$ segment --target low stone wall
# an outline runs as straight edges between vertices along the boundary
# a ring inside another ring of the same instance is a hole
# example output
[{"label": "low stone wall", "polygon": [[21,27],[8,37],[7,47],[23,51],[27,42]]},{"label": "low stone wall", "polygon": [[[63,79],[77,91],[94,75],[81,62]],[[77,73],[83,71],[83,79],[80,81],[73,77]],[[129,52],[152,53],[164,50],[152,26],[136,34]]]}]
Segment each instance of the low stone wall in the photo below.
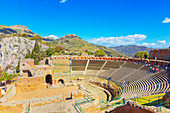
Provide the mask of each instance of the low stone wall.
[{"label": "low stone wall", "polygon": [[17,93],[23,92],[30,91],[37,89],[44,89],[45,87],[44,81],[44,77],[30,77],[28,78],[19,78],[18,83],[17,81],[16,87]]},{"label": "low stone wall", "polygon": [[32,107],[44,105],[57,102],[61,102],[63,98],[63,96],[61,95],[56,95],[56,96],[41,98],[34,98],[27,100],[23,100],[13,101],[9,101],[3,104],[5,106],[12,106],[23,105],[23,110],[26,111],[28,107],[29,103],[30,103],[31,108]]},{"label": "low stone wall", "polygon": [[90,83],[94,84],[107,90],[111,93],[112,97],[112,98],[116,96],[121,92],[117,91],[105,83],[101,83],[96,81],[90,81]]}]

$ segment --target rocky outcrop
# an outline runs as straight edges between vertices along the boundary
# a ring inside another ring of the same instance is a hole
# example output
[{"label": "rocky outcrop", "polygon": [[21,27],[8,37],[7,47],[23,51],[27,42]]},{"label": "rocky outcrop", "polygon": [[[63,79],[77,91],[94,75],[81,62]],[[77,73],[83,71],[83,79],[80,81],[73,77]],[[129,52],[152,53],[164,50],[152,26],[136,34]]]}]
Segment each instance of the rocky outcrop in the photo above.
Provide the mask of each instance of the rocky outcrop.
[{"label": "rocky outcrop", "polygon": [[12,26],[8,26],[12,29],[16,29],[25,30],[30,30],[25,26],[19,25],[16,25]]},{"label": "rocky outcrop", "polygon": [[[3,70],[8,66],[10,65],[10,69],[7,70],[8,73],[15,73],[16,71],[16,67],[18,64],[20,58],[24,58],[25,56],[28,52],[29,50],[31,53],[34,48],[35,40],[30,40],[26,38],[20,37],[11,37],[9,38],[2,38],[2,40],[0,42],[0,66],[2,67],[2,71]],[[42,44],[41,43],[41,48],[43,52],[45,50],[49,47],[47,46],[46,46]]]}]

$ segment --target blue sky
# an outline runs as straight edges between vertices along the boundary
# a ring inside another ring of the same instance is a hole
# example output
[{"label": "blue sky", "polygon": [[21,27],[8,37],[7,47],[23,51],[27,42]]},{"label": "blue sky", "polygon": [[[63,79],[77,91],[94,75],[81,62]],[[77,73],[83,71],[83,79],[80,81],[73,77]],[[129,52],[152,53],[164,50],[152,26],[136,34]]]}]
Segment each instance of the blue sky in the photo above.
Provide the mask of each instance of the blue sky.
[{"label": "blue sky", "polygon": [[91,43],[102,45],[110,47],[113,46],[134,44],[157,48],[164,48],[169,46],[170,44],[170,0],[0,0],[0,25],[5,25],[9,26],[18,24],[26,26],[31,30],[36,33],[42,36],[47,36],[51,35],[59,38],[65,35],[70,34],[75,34],[87,41]]}]

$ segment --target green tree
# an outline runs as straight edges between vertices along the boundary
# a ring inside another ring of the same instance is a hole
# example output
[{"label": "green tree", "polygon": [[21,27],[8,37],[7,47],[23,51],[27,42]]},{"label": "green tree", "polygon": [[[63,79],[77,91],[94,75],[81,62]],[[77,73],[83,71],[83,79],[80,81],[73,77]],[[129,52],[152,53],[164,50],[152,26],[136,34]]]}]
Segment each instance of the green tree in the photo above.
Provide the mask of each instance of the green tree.
[{"label": "green tree", "polygon": [[55,51],[58,52],[62,52],[60,51],[64,50],[64,48],[59,46],[55,46]]},{"label": "green tree", "polygon": [[5,80],[3,75],[1,76],[0,77],[0,82],[4,81]]},{"label": "green tree", "polygon": [[6,78],[7,83],[10,82],[11,82],[11,80],[17,76],[18,76],[18,72],[17,74],[9,74],[6,72],[2,72],[2,76],[0,78],[0,82],[4,81]]},{"label": "green tree", "polygon": [[53,56],[55,52],[55,49],[53,48],[49,48],[46,50],[46,54],[49,58],[52,54]]},{"label": "green tree", "polygon": [[26,58],[31,58],[31,54],[29,49],[27,49],[27,53],[28,52],[25,57]]},{"label": "green tree", "polygon": [[71,52],[70,55],[75,55],[75,53],[73,52]]},{"label": "green tree", "polygon": [[34,59],[34,64],[37,65],[38,65],[39,61],[45,58],[46,56],[46,52],[44,51],[39,50],[41,49],[41,47],[38,43],[38,41],[36,41],[34,46],[34,50],[33,48],[31,55],[29,49],[28,52],[25,57],[26,58],[30,58]]},{"label": "green tree", "polygon": [[19,58],[18,64],[16,68],[16,71],[19,72],[20,70],[20,60]]},{"label": "green tree", "polygon": [[135,57],[140,58],[145,58],[145,59],[149,57],[149,56],[148,52],[140,51],[136,53],[135,56]]},{"label": "green tree", "polygon": [[103,51],[105,50],[98,50],[95,52],[95,56],[105,56],[107,54]]},{"label": "green tree", "polygon": [[87,51],[88,55],[93,55],[93,52],[89,51],[88,52]]},{"label": "green tree", "polygon": [[145,51],[144,53],[144,57],[146,60],[149,56],[149,53]]},{"label": "green tree", "polygon": [[36,53],[40,53],[40,47],[37,40],[35,43],[35,45],[33,51]]}]

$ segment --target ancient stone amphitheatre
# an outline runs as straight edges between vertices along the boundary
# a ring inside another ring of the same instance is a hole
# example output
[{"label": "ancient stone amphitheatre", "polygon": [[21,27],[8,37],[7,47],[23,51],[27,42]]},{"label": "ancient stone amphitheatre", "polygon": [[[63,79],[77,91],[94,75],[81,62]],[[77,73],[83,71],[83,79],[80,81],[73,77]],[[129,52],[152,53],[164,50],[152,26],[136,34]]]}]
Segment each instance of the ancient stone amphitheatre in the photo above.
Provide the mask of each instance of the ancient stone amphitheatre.
[{"label": "ancient stone amphitheatre", "polygon": [[[170,91],[169,85],[169,71],[164,69],[165,66],[169,65],[169,62],[144,59],[116,57],[89,57],[79,56],[81,57],[73,56],[52,56],[47,58],[39,65],[34,65],[34,59],[20,59],[20,75],[11,82],[13,83],[7,84],[7,90],[1,98],[1,103],[0,112],[6,112],[10,113],[14,112],[45,113],[87,113],[114,112],[118,113],[119,109],[127,111],[130,109],[135,112],[146,113],[160,112],[160,106],[151,106],[156,103],[160,104],[159,99],[162,99],[166,92]],[[149,67],[148,64],[153,65],[161,65],[158,72],[152,72]],[[167,112],[169,110],[162,105],[161,111]],[[5,87],[0,89],[2,93],[4,91]],[[142,100],[145,96],[146,98]]]}]

